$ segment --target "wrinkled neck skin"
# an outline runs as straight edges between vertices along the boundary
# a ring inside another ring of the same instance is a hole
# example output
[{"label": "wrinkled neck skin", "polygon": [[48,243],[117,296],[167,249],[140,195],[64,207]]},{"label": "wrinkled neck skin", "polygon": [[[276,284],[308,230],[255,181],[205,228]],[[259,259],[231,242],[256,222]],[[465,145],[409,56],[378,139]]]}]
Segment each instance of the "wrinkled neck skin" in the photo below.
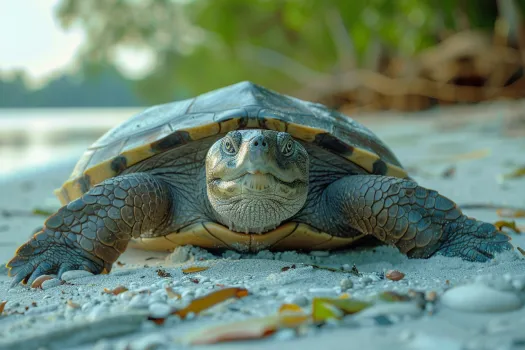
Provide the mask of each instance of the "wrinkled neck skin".
[{"label": "wrinkled neck skin", "polygon": [[287,133],[274,131],[253,129],[230,132],[223,138],[219,140],[209,149],[206,160],[206,187],[208,199],[219,221],[233,231],[247,233],[264,233],[277,227],[284,221],[292,217],[304,206],[308,191],[309,162],[308,155],[304,147]]}]

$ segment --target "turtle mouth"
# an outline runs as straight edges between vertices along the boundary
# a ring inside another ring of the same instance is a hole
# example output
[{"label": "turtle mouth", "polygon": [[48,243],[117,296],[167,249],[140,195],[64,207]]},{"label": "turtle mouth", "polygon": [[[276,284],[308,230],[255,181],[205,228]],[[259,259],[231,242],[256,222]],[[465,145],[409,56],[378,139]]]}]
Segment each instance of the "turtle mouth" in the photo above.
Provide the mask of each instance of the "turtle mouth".
[{"label": "turtle mouth", "polygon": [[271,194],[286,197],[294,196],[300,186],[297,186],[303,181],[297,180],[289,182],[283,180],[271,173],[259,171],[248,171],[243,173],[239,176],[232,179],[225,179],[217,178],[212,180],[211,182],[218,191],[231,196],[240,195],[244,195]]}]

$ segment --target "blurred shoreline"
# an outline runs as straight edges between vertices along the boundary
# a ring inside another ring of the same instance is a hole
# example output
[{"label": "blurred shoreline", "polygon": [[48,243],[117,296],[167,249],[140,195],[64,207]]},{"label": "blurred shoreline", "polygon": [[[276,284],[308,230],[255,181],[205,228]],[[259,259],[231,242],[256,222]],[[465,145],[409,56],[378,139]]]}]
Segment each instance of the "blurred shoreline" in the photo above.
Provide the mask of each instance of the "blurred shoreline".
[{"label": "blurred shoreline", "polygon": [[0,176],[11,176],[19,170],[44,165],[49,162],[54,162],[82,154],[84,150],[109,129],[144,109],[145,108],[36,108],[34,109],[0,109]]}]

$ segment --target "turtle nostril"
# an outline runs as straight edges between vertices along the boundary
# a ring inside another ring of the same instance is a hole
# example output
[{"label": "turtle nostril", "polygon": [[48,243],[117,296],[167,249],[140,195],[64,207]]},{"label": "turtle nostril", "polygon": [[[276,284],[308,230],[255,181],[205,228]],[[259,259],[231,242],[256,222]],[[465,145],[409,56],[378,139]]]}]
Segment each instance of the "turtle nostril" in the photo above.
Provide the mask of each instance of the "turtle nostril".
[{"label": "turtle nostril", "polygon": [[266,142],[263,141],[262,146],[265,147],[267,146]]},{"label": "turtle nostril", "polygon": [[254,144],[254,146],[258,146],[258,141],[255,141]]}]

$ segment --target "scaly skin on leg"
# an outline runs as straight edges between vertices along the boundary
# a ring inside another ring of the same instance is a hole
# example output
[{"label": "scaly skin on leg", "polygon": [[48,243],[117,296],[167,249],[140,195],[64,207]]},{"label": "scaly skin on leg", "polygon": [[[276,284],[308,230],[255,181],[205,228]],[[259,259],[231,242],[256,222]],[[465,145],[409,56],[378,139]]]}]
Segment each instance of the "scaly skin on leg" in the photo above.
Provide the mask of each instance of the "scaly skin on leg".
[{"label": "scaly skin on leg", "polygon": [[499,232],[494,225],[466,217],[454,202],[432,190],[419,186],[413,181],[391,177],[370,175],[359,175],[342,178],[329,186],[325,191],[322,203],[331,222],[330,232],[344,233],[352,229],[373,235],[381,241],[395,245],[410,257],[419,258],[427,258],[437,253],[447,256],[458,256],[471,261],[488,261],[496,253],[512,249],[508,236]]},{"label": "scaly skin on leg", "polygon": [[101,273],[104,269],[109,273],[112,265],[125,250],[130,239],[138,237],[143,233],[162,229],[171,217],[172,196],[169,185],[151,175],[144,173],[135,173],[109,179],[95,186],[80,198],[76,199],[60,209],[46,221],[42,231],[38,233],[16,250],[16,255],[7,265],[10,270],[10,276],[14,277],[13,286],[22,281],[31,284],[39,275],[57,273],[58,277],[68,270],[85,269],[96,274]]}]

